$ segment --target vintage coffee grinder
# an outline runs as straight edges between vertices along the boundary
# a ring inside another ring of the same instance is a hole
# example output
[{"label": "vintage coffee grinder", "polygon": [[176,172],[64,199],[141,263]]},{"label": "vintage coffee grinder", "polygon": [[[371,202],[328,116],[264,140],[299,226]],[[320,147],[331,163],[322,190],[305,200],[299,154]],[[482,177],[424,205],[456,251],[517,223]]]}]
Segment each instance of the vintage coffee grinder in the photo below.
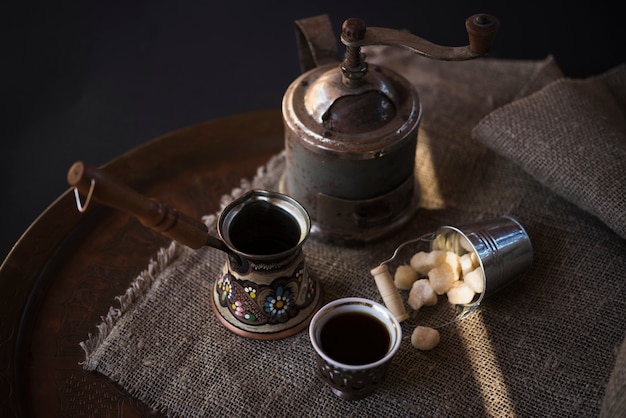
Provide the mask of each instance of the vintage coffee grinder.
[{"label": "vintage coffee grinder", "polygon": [[337,44],[328,16],[324,15],[296,21],[302,75],[291,84],[284,95],[282,107],[285,130],[286,168],[280,183],[280,191],[293,197],[307,209],[312,221],[311,236],[319,240],[345,245],[363,244],[377,239],[405,224],[412,216],[419,202],[419,188],[415,176],[415,162],[418,126],[421,118],[421,106],[417,91],[404,77],[382,66],[368,65],[360,48],[367,45],[388,45],[406,48],[420,55],[439,60],[466,60],[485,56],[499,27],[499,21],[491,15],[479,14],[465,20],[470,45],[462,47],[439,46],[404,31],[366,26],[362,19],[352,18],[345,21],[342,28],[341,42],[346,46],[344,61],[339,63]]}]

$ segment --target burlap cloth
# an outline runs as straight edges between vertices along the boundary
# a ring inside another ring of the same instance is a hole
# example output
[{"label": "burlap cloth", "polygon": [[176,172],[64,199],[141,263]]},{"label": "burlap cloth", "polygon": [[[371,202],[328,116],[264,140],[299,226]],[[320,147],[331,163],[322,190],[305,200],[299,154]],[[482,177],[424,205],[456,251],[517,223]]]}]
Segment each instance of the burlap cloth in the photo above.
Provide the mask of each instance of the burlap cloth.
[{"label": "burlap cloth", "polygon": [[[372,396],[360,401],[344,401],[332,395],[316,372],[313,352],[306,331],[279,341],[256,341],[237,336],[222,327],[209,306],[213,283],[225,259],[224,254],[209,248],[192,251],[175,244],[162,250],[105,317],[95,334],[81,344],[86,351],[85,369],[105,374],[148,405],[171,416],[563,416],[617,416],[626,414],[626,346],[623,342],[626,329],[626,66],[622,65],[602,75],[585,80],[566,80],[551,57],[541,61],[510,61],[487,59],[456,63],[432,61],[394,49],[376,48],[368,49],[368,61],[385,65],[406,76],[418,89],[424,110],[419,135],[416,172],[422,189],[420,208],[408,227],[381,242],[362,248],[339,248],[308,240],[304,248],[309,265],[321,281],[323,302],[349,295],[381,300],[369,270],[388,257],[399,243],[445,225],[456,225],[510,214],[525,226],[534,245],[534,264],[524,277],[493,295],[489,295],[473,315],[441,330],[441,344],[432,351],[420,352],[410,345],[411,324],[403,323],[404,339],[383,386]],[[224,197],[224,204],[249,187],[275,189],[284,165],[282,153],[260,168],[255,178],[233,186],[233,195]],[[216,216],[211,214],[205,221],[214,228]]]}]

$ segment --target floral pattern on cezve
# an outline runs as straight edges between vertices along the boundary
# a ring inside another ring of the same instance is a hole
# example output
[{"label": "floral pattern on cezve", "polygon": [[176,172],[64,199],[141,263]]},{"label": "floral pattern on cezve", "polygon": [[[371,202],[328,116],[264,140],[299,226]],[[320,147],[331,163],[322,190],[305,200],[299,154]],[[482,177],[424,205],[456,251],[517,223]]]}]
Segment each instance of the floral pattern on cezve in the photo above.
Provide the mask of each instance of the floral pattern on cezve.
[{"label": "floral pattern on cezve", "polygon": [[238,279],[225,269],[219,278],[216,285],[219,303],[230,311],[237,320],[250,325],[258,325],[283,323],[297,315],[301,307],[307,306],[315,296],[315,288],[307,273],[303,263],[295,271],[292,277],[280,277],[274,280],[268,285],[261,285],[249,280]]}]

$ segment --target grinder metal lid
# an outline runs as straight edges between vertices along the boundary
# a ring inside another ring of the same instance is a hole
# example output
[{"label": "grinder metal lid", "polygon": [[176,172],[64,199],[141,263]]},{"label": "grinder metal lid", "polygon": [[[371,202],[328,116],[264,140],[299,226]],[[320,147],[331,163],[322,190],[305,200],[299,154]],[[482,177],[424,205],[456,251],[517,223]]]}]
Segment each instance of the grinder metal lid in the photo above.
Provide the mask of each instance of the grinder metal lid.
[{"label": "grinder metal lid", "polygon": [[343,82],[344,75],[339,65],[328,65],[311,70],[300,77],[288,88],[283,101],[283,116],[288,129],[298,133],[298,137],[307,148],[315,152],[337,154],[342,158],[354,159],[375,158],[399,148],[409,139],[407,134],[415,130],[421,116],[421,107],[417,93],[413,87],[405,78],[390,70],[374,65],[365,73],[359,86],[353,87],[346,87]]}]

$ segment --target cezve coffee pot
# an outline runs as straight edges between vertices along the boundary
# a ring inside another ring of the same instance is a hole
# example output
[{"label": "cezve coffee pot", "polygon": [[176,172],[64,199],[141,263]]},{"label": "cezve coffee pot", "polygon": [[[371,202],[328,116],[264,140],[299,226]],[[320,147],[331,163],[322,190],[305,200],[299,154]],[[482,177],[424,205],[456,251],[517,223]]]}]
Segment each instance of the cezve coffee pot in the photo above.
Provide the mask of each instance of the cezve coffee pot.
[{"label": "cezve coffee pot", "polygon": [[[310,229],[310,219],[304,208],[290,197],[276,192],[253,189],[228,204],[220,213],[217,224],[218,237],[211,235],[205,224],[186,215],[161,201],[143,196],[103,170],[82,162],[77,162],[68,170],[67,181],[74,188],[78,209],[83,212],[91,200],[125,212],[137,218],[143,225],[193,249],[208,246],[224,252],[228,257],[218,277],[206,277],[213,280],[212,308],[221,324],[239,335],[253,339],[272,340],[290,336],[306,328],[320,304],[320,287],[317,278],[309,272],[302,249]],[[80,193],[86,196],[86,202],[81,204]]]},{"label": "cezve coffee pot", "polygon": [[382,66],[368,65],[360,48],[367,45],[386,45],[402,47],[421,55],[438,60],[469,60],[486,54],[499,27],[499,21],[491,15],[479,14],[465,20],[470,45],[462,47],[439,46],[404,31],[366,26],[361,19],[352,18],[345,21],[342,28],[341,42],[346,46],[345,59],[341,63],[337,58],[337,45],[328,17],[324,15],[296,21],[296,31],[303,74],[291,84],[284,95],[282,107],[285,130],[285,147],[286,167],[280,183],[280,191],[293,197],[305,207],[311,218],[311,236],[319,240],[349,245],[366,243],[377,239],[405,224],[412,216],[419,202],[419,188],[414,172],[418,125],[421,118],[421,105],[416,90],[404,77]]}]

